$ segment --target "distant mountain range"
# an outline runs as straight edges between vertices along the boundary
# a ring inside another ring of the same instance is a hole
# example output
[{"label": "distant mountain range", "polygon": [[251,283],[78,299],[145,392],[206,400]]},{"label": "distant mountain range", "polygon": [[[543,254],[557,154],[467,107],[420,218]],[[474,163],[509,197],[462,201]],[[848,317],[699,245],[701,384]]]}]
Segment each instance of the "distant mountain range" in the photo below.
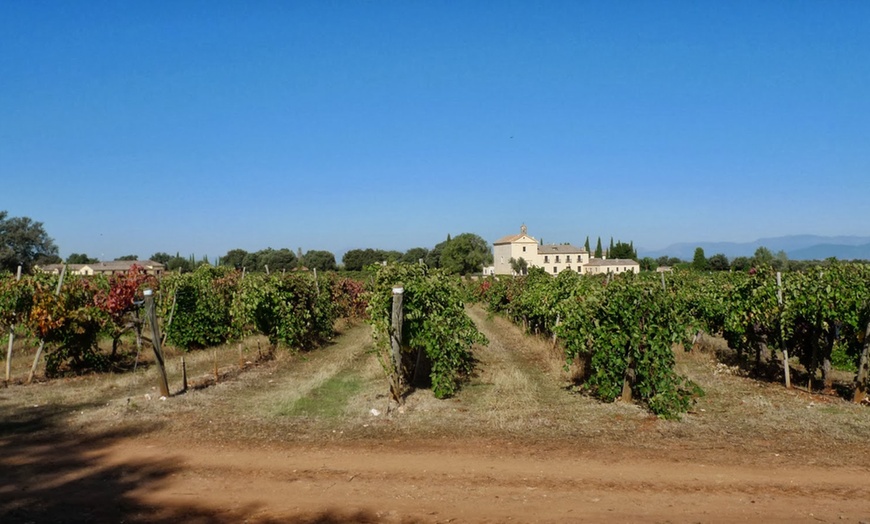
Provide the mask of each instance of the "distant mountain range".
[{"label": "distant mountain range", "polygon": [[701,247],[707,257],[720,253],[730,258],[741,256],[751,257],[759,246],[766,247],[774,254],[784,250],[791,260],[821,260],[832,257],[843,260],[863,259],[870,260],[870,237],[848,236],[834,236],[830,237],[813,235],[796,235],[790,236],[764,238],[745,243],[717,242],[676,243],[660,250],[648,251],[640,249],[638,256],[657,258],[663,256],[676,257],[688,261],[692,260],[696,248]]}]

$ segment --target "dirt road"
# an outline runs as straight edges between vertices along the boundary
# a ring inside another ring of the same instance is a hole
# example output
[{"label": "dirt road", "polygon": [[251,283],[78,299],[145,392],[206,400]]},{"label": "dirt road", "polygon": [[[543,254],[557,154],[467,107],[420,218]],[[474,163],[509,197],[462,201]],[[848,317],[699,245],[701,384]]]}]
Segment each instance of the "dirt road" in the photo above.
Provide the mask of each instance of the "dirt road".
[{"label": "dirt road", "polygon": [[40,461],[38,474],[22,475],[22,465],[4,464],[4,471],[17,473],[3,481],[0,499],[6,512],[2,522],[126,521],[131,522],[544,522],[749,522],[861,522],[870,518],[870,493],[867,471],[844,468],[766,468],[682,463],[678,457],[624,461],[615,456],[606,460],[573,456],[569,448],[552,449],[542,452],[508,442],[486,441],[354,443],[321,447],[294,445],[251,448],[234,445],[182,446],[171,440],[124,439],[94,452],[92,444],[86,441],[65,449],[72,454]]}]

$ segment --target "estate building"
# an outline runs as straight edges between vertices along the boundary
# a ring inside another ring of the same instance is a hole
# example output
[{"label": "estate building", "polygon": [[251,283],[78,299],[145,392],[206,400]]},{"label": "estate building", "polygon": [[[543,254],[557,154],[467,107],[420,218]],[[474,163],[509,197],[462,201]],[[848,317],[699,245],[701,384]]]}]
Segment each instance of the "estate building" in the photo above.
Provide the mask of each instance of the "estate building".
[{"label": "estate building", "polygon": [[512,261],[524,260],[528,267],[539,267],[554,275],[566,270],[586,274],[639,272],[640,268],[639,263],[633,260],[619,259],[591,258],[586,249],[567,244],[541,244],[528,234],[526,225],[521,225],[520,234],[506,236],[493,243],[494,264],[491,273],[498,275],[509,275],[516,274]]}]

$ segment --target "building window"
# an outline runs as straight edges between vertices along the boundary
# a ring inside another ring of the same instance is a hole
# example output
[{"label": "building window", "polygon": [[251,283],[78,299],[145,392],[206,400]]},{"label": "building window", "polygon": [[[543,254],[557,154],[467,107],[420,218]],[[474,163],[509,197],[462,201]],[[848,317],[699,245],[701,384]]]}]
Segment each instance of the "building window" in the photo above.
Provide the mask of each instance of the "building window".
[{"label": "building window", "polygon": [[544,263],[548,263],[549,261],[548,257],[546,254],[544,257]]},{"label": "building window", "polygon": [[566,263],[570,263],[571,261],[571,259],[570,255],[566,255]]},{"label": "building window", "polygon": [[522,249],[523,252],[526,252],[526,246],[523,246]]},{"label": "building window", "polygon": [[560,257],[561,256],[557,255],[555,257],[555,262],[558,263],[560,262]]},{"label": "building window", "polygon": [[555,265],[553,268],[553,272],[555,275],[558,271],[557,272],[557,268]]}]

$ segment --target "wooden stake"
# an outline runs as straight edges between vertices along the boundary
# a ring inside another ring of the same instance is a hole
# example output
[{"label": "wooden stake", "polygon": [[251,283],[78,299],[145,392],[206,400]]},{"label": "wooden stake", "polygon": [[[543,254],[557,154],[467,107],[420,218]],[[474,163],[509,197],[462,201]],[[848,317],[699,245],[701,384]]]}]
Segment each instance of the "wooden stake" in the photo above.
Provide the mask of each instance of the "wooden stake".
[{"label": "wooden stake", "polygon": [[557,314],[557,317],[553,332],[552,339],[552,346],[555,350],[557,343],[557,336],[556,329],[560,324],[560,314]]},{"label": "wooden stake", "polygon": [[[8,382],[11,377],[11,362],[13,354],[13,350],[14,334],[15,325],[14,323],[10,326],[6,365],[6,376],[5,380]],[[16,282],[20,281],[22,269],[21,264],[17,268]]]},{"label": "wooden stake", "polygon": [[622,402],[632,402],[632,388],[635,378],[634,360],[632,356],[629,355],[626,368],[624,375],[624,379],[621,397]]},{"label": "wooden stake", "polygon": [[159,377],[158,383],[161,393],[161,395],[168,398],[170,395],[167,376],[165,368],[164,359],[160,341],[161,340],[154,303],[153,291],[149,289],[144,290],[145,301],[145,305],[152,330],[152,345],[155,356]]},{"label": "wooden stake", "polygon": [[403,375],[401,349],[402,341],[403,315],[402,307],[404,291],[402,287],[393,287],[392,294],[391,331],[390,335],[393,365],[394,370],[392,375],[391,386],[393,397],[400,405],[403,403],[402,390]]},{"label": "wooden stake", "polygon": [[188,388],[187,373],[185,360],[183,355],[181,358],[182,378],[182,392],[186,392]]},{"label": "wooden stake", "polygon": [[787,389],[791,389],[790,374],[789,357],[783,333],[782,323],[783,301],[783,297],[781,272],[776,272],[777,292],[777,298],[779,306],[780,332],[780,339],[782,350],[782,362],[784,371],[785,385]]},{"label": "wooden stake", "polygon": [[219,373],[217,361],[217,350],[213,350],[213,369],[216,385],[219,380]]},{"label": "wooden stake", "polygon": [[855,379],[855,388],[853,396],[853,402],[858,403],[863,402],[867,388],[868,376],[870,376],[870,321],[868,321],[865,331],[864,341],[859,361],[858,368]]}]

